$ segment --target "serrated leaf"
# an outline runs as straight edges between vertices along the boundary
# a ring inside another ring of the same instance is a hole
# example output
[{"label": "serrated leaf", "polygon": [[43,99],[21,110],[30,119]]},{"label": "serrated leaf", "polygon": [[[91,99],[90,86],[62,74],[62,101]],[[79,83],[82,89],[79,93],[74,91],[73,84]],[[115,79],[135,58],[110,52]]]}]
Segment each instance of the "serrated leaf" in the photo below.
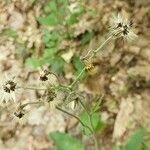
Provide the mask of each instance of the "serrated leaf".
[{"label": "serrated leaf", "polygon": [[84,150],[84,146],[80,143],[80,141],[68,134],[59,132],[56,131],[56,132],[51,133],[50,136],[54,141],[57,148],[57,150]]},{"label": "serrated leaf", "polygon": [[[96,113],[91,114],[92,118],[92,120],[91,118],[93,125],[95,133],[96,132],[102,131],[106,126],[106,124],[101,121],[101,117],[100,117],[99,113],[98,113],[94,112]],[[80,117],[81,121],[86,125],[90,127],[91,127],[91,124],[87,113],[83,113]],[[88,128],[83,127],[83,133],[86,135],[91,135],[91,133]]]},{"label": "serrated leaf", "polygon": [[38,20],[40,24],[50,26],[55,26],[59,24],[59,20],[56,18],[58,17],[53,14],[50,15],[42,17],[39,17]]},{"label": "serrated leaf", "polygon": [[81,7],[78,11],[71,14],[69,18],[68,18],[66,22],[68,25],[72,25],[78,22],[79,15],[80,16],[82,16],[84,12],[84,9]]},{"label": "serrated leaf", "polygon": [[46,30],[44,31],[43,42],[45,43],[46,47],[59,47],[60,43],[61,43],[62,39],[61,35],[57,34],[59,33],[55,31],[49,32]]},{"label": "serrated leaf", "polygon": [[129,140],[127,144],[125,146],[123,150],[141,150],[139,149],[144,139],[145,130],[143,129],[142,129],[140,130],[133,135]]},{"label": "serrated leaf", "polygon": [[52,48],[45,48],[43,57],[49,59],[53,58],[56,52],[56,49]]}]

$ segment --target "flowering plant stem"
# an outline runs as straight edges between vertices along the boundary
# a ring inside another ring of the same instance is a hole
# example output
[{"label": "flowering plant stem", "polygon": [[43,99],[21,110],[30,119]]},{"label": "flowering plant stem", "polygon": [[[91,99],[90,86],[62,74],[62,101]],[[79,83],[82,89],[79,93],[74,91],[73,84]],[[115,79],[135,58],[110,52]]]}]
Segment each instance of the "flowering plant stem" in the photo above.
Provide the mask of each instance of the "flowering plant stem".
[{"label": "flowering plant stem", "polygon": [[72,114],[69,112],[65,110],[64,110],[61,108],[57,106],[56,108],[62,112],[67,114],[75,118],[80,122],[83,127],[88,128],[91,133],[93,136],[94,141],[95,145],[95,150],[99,150],[98,147],[98,143],[97,139],[95,135],[94,126],[93,127],[92,117],[84,105],[81,101],[80,99],[79,101],[81,105],[84,109],[88,115],[91,126],[91,127],[88,126],[83,123],[80,119],[80,118],[73,114]]},{"label": "flowering plant stem", "polygon": [[56,109],[57,109],[62,112],[67,114],[75,118],[80,122],[82,126],[89,129],[91,133],[93,133],[92,129],[88,126],[83,123],[79,117],[61,108],[57,106],[56,105]]},{"label": "flowering plant stem", "polygon": [[95,150],[99,150],[99,147],[97,139],[95,135],[94,127],[91,114],[89,112],[81,100],[80,99],[78,100],[81,105],[87,114],[88,116],[91,127],[94,141],[95,145]]},{"label": "flowering plant stem", "polygon": [[[108,37],[96,50],[91,50],[87,52],[86,56],[82,57],[82,59],[86,59],[89,55],[92,51],[92,54],[90,58],[89,59],[93,58],[96,54],[97,52],[101,50],[104,46],[105,45],[109,42],[109,40],[115,35],[112,35]],[[71,90],[73,86],[74,86],[81,76],[86,69],[85,66],[81,71],[77,77],[74,81],[75,82],[72,82],[69,87]]]},{"label": "flowering plant stem", "polygon": [[27,87],[21,86],[17,88],[21,88],[27,90],[47,90],[43,88],[31,87]]},{"label": "flowering plant stem", "polygon": [[72,88],[76,83],[79,79],[85,70],[85,66],[81,71],[77,77],[74,81],[74,83],[73,81],[69,87],[71,90]]},{"label": "flowering plant stem", "polygon": [[[67,91],[65,90],[70,91],[71,91],[70,88],[64,85],[57,85],[59,86],[55,86],[49,87],[52,89],[63,90]],[[27,90],[46,90],[48,88],[43,88],[31,87],[27,87],[21,86],[16,88],[21,88]]]},{"label": "flowering plant stem", "polygon": [[22,109],[28,105],[41,104],[41,102],[37,101],[33,102],[30,102],[20,105],[19,109],[20,108]]}]

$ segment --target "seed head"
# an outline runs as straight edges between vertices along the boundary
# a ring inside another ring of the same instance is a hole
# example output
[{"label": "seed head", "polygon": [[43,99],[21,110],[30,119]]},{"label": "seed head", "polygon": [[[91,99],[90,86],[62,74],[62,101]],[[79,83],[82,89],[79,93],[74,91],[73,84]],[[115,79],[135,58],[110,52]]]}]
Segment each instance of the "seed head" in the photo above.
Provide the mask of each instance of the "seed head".
[{"label": "seed head", "polygon": [[25,111],[24,107],[21,107],[21,104],[14,113],[14,117],[15,121],[22,125],[26,123],[26,120],[27,118],[26,119],[27,115],[26,117],[27,111]]},{"label": "seed head", "polygon": [[129,40],[127,41],[131,41],[134,40],[137,36],[132,30],[133,23],[130,19],[130,21],[126,18],[125,17],[120,15],[119,13],[117,16],[113,16],[112,20],[111,18],[110,26],[111,24],[110,32],[113,36],[118,38],[123,37],[123,38]]},{"label": "seed head", "polygon": [[46,70],[42,70],[40,74],[40,80],[43,81],[47,81],[48,79],[48,75],[51,73],[49,71],[45,69]]},{"label": "seed head", "polygon": [[56,96],[56,95],[55,91],[51,90],[47,90],[46,92],[45,90],[44,96],[46,101],[49,102],[53,101]]},{"label": "seed head", "polygon": [[18,112],[14,112],[14,115],[20,119],[25,115],[23,112],[24,111],[20,111]]},{"label": "seed head", "polygon": [[3,90],[8,93],[13,92],[11,91],[15,91],[17,83],[16,83],[12,80],[8,80],[8,82],[7,80],[3,86]]},{"label": "seed head", "polygon": [[55,93],[56,92],[50,89],[47,89],[43,95],[40,100],[44,105],[49,107],[50,108],[57,108],[55,107],[59,105],[63,102],[61,100],[57,98],[57,94]]},{"label": "seed head", "polygon": [[15,101],[16,97],[15,95],[16,95],[17,86],[17,82],[14,81],[14,77],[13,79],[8,79],[3,82],[0,88],[0,98],[2,103],[5,102],[5,103],[9,101],[10,100],[11,100]]}]

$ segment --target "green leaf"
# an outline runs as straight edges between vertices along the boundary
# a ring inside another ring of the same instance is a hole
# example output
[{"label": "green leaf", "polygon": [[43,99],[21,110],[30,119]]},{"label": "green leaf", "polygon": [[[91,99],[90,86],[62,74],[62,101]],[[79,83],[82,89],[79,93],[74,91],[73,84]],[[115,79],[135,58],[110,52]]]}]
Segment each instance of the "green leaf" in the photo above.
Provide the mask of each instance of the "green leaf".
[{"label": "green leaf", "polygon": [[56,18],[58,17],[53,14],[43,17],[39,17],[38,20],[40,24],[50,26],[55,26],[59,24],[59,20]]},{"label": "green leaf", "polygon": [[58,150],[84,150],[84,146],[80,143],[80,141],[73,137],[68,134],[59,132],[56,131],[56,132],[51,133],[50,136],[54,141],[56,145],[57,149]]},{"label": "green leaf", "polygon": [[54,56],[56,52],[56,49],[52,48],[45,48],[43,57],[48,59],[52,59]]},{"label": "green leaf", "polygon": [[83,45],[89,43],[90,41],[94,36],[94,32],[86,32],[81,40],[81,44]]},{"label": "green leaf", "polygon": [[144,150],[150,150],[150,144],[144,144],[143,149]]},{"label": "green leaf", "polygon": [[51,64],[52,70],[58,74],[61,74],[64,70],[65,61],[63,60],[64,59],[58,56],[57,56],[52,60],[54,61],[49,61],[49,64]]},{"label": "green leaf", "polygon": [[32,68],[36,68],[40,66],[40,64],[39,60],[38,60],[35,58],[28,58],[26,61],[26,66]]},{"label": "green leaf", "polygon": [[116,145],[116,146],[113,147],[113,150],[121,150],[121,148],[120,147]]},{"label": "green leaf", "polygon": [[2,35],[4,35],[8,37],[15,38],[17,38],[17,32],[15,30],[8,28],[9,29],[5,29],[2,33]]},{"label": "green leaf", "polygon": [[[75,56],[74,58],[73,56],[73,64],[76,70],[75,74],[77,77],[84,68],[84,65],[81,61],[79,57]],[[85,72],[83,72],[79,79],[81,80],[85,78],[86,75]]]},{"label": "green leaf", "polygon": [[58,47],[60,44],[62,40],[62,39],[61,35],[57,34],[59,33],[55,31],[50,32],[46,30],[44,31],[43,42],[45,43],[46,47]]},{"label": "green leaf", "polygon": [[130,138],[128,142],[125,146],[123,150],[140,150],[140,147],[144,139],[145,130],[143,129],[142,129],[137,132]]},{"label": "green leaf", "polygon": [[66,21],[68,25],[72,25],[78,22],[78,19],[76,15],[72,14],[68,19],[67,21]]},{"label": "green leaf", "polygon": [[70,16],[66,21],[66,22],[68,25],[72,25],[78,22],[78,18],[83,15],[84,11],[85,10],[81,7],[82,8],[78,8],[80,9],[76,12],[71,14]]},{"label": "green leaf", "polygon": [[[106,126],[106,124],[101,121],[101,117],[100,117],[99,113],[95,112],[96,113],[91,114],[92,116],[92,120],[91,118],[93,125],[95,133],[96,132],[102,131]],[[91,127],[90,119],[89,118],[87,113],[83,113],[80,117],[81,121],[86,125],[90,127]],[[91,133],[88,128],[83,127],[83,133],[86,135],[91,135]]]},{"label": "green leaf", "polygon": [[57,5],[55,0],[51,0],[53,1],[50,1],[47,7],[48,7],[49,11],[53,11],[54,12],[59,11],[57,9]]}]

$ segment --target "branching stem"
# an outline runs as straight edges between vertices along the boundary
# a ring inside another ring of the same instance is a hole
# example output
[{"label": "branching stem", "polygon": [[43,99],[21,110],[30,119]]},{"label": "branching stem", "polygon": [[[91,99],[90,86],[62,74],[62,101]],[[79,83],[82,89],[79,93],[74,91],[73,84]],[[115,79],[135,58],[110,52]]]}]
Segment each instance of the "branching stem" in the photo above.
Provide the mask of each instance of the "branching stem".
[{"label": "branching stem", "polygon": [[92,131],[94,142],[95,146],[95,150],[99,150],[98,142],[96,136],[95,135],[94,124],[93,126],[92,116],[87,109],[81,100],[79,98],[79,102],[87,114],[89,119],[90,124]]},{"label": "branching stem", "polygon": [[79,117],[73,114],[72,114],[69,112],[57,106],[56,109],[57,109],[62,112],[68,114],[68,115],[73,117],[77,119],[81,124],[83,127],[88,128],[91,133],[93,133],[92,129],[88,126],[83,123]]}]

